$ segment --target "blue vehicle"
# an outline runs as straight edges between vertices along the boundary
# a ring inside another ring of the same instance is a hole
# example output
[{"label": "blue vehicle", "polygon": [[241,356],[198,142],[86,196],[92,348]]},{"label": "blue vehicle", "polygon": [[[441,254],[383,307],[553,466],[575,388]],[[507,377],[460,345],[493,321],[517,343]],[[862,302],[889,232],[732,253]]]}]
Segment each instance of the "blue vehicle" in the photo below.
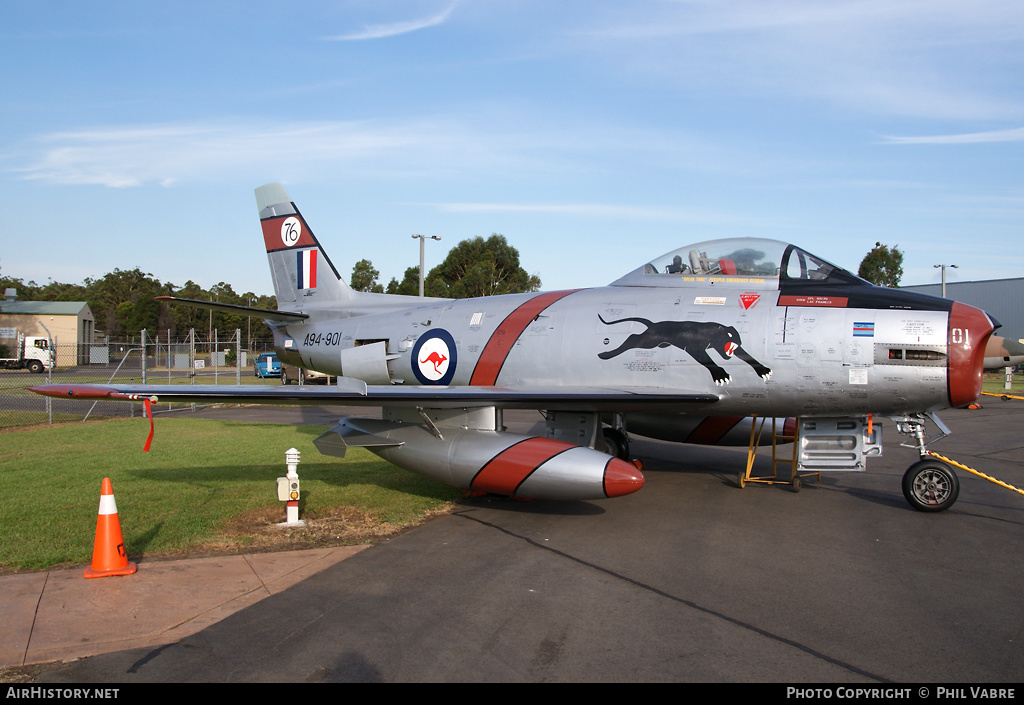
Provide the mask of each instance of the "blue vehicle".
[{"label": "blue vehicle", "polygon": [[254,362],[254,372],[256,376],[261,378],[274,377],[281,377],[281,366],[276,353],[263,353],[258,355]]}]

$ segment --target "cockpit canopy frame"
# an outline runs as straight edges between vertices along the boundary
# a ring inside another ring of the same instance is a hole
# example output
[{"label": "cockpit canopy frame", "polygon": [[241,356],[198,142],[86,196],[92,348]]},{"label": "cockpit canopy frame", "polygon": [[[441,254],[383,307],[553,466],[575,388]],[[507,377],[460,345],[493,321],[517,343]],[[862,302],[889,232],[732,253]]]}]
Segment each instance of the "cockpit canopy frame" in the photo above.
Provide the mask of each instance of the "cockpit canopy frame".
[{"label": "cockpit canopy frame", "polygon": [[731,238],[694,243],[674,250],[636,269],[612,283],[612,286],[645,286],[658,287],[691,286],[698,283],[735,284],[740,286],[763,285],[778,288],[789,282],[811,283],[826,286],[833,285],[868,284],[864,280],[837,266],[792,244],[766,238]]}]

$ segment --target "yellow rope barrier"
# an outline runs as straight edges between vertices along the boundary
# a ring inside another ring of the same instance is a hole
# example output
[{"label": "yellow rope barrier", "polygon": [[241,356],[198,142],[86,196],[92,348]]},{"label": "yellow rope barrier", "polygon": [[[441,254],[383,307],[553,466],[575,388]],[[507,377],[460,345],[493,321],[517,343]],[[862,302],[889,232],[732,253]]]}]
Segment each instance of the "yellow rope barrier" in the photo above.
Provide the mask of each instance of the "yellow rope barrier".
[{"label": "yellow rope barrier", "polygon": [[949,464],[959,468],[1015,492],[1024,496],[1024,491],[964,465],[929,450],[929,455]]}]

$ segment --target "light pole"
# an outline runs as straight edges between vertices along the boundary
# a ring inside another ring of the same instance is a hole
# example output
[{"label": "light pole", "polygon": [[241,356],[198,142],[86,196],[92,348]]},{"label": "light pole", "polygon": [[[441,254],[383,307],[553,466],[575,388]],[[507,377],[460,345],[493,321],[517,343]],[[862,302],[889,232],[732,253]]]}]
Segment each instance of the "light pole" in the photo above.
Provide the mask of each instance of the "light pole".
[{"label": "light pole", "polygon": [[[411,237],[415,239],[419,239],[420,258],[419,265],[419,296],[423,298],[424,294],[424,241],[428,236],[423,235],[413,234]],[[433,240],[440,241],[442,237],[438,236],[429,236]]]},{"label": "light pole", "polygon": [[937,264],[932,267],[935,268],[941,268],[942,272],[941,278],[942,286],[942,297],[945,298],[946,296],[946,267],[958,268],[958,265],[954,264],[950,265],[942,264]]},{"label": "light pole", "polygon": [[[247,349],[250,355],[252,351],[251,344],[251,316],[247,316]],[[253,303],[253,299],[249,298],[247,302],[251,309]]]}]

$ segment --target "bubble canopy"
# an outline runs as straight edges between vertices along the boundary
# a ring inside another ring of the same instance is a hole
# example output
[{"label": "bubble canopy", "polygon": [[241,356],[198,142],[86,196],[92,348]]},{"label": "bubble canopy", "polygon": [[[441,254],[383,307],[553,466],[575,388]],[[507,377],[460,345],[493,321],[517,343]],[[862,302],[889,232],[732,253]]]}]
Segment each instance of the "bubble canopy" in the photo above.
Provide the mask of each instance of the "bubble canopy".
[{"label": "bubble canopy", "polygon": [[868,284],[863,280],[837,266],[792,244],[764,238],[732,238],[695,243],[674,250],[636,269],[613,283],[612,286],[660,286],[691,285],[695,282],[733,282],[741,284],[759,283],[761,279],[767,284],[791,281],[829,285]]}]

